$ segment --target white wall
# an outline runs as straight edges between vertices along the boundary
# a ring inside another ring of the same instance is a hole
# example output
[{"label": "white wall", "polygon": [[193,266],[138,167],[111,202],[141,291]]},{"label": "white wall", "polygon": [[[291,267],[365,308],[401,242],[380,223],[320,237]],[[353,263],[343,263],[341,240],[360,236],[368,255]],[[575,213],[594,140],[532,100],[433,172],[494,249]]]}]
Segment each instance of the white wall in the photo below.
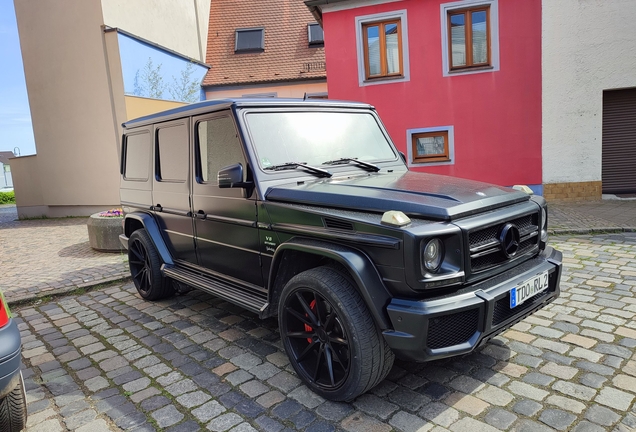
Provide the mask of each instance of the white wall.
[{"label": "white wall", "polygon": [[602,102],[603,90],[630,87],[636,87],[636,0],[542,0],[542,10],[543,128],[543,183],[601,181],[602,126]]},{"label": "white wall", "polygon": [[[116,108],[112,99],[113,83],[109,76],[102,25],[102,12],[99,0],[51,0],[27,1],[15,0],[15,7],[34,135],[37,149],[37,156],[16,158],[11,163],[19,215],[38,216],[42,214],[54,215],[43,210],[34,215],[23,209],[30,207],[41,209],[56,206],[68,207],[69,211],[66,215],[76,215],[73,209],[79,206],[95,206],[107,209],[119,203],[119,167],[117,147],[119,131],[113,115]],[[123,87],[117,91],[123,105]]]},{"label": "white wall", "polygon": [[102,0],[102,8],[105,25],[118,28],[192,58],[204,62],[206,53],[210,7],[210,0]]}]

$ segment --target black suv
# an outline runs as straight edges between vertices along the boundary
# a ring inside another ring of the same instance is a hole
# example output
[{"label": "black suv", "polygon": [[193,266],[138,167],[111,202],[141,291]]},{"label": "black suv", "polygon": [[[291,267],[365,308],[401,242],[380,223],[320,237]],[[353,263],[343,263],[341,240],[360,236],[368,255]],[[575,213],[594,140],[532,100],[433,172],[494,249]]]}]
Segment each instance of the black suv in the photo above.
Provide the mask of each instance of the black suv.
[{"label": "black suv", "polygon": [[374,110],[367,104],[324,101],[238,99],[203,102],[125,122],[121,154],[121,199],[125,214],[123,244],[128,250],[130,270],[141,297],[154,301],[196,287],[265,317],[277,316],[283,345],[298,376],[317,393],[330,400],[350,400],[380,383],[390,370],[395,356],[414,361],[427,361],[466,353],[558,297],[562,254],[547,245],[547,209],[545,199],[515,190],[473,181],[409,171]]}]

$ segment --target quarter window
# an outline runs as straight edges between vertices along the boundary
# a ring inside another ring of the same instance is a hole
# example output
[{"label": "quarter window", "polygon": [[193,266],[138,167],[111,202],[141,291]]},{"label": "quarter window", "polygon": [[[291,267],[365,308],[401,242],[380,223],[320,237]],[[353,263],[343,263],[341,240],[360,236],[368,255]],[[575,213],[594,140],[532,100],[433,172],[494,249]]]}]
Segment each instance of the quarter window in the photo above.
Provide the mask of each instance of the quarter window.
[{"label": "quarter window", "polygon": [[124,176],[125,180],[142,181],[148,181],[150,160],[150,133],[142,133],[140,134],[128,135],[125,139],[125,159]]},{"label": "quarter window", "polygon": [[254,29],[237,29],[235,35],[235,52],[256,52],[264,50],[264,29],[260,28]]},{"label": "quarter window", "polygon": [[491,66],[490,39],[490,6],[484,6],[460,10],[453,10],[448,12],[448,27],[449,31],[448,38],[450,50],[450,70],[475,67]]},{"label": "quarter window", "polygon": [[364,49],[365,79],[370,79],[402,76],[402,55],[401,24],[400,19],[369,23],[362,24],[362,30]]}]

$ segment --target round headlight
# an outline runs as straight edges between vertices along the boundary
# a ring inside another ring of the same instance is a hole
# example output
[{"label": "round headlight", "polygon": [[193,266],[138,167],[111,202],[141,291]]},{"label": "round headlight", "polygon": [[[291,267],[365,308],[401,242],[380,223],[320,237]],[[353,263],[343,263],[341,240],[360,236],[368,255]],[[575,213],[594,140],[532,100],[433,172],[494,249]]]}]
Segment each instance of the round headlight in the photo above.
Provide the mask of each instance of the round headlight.
[{"label": "round headlight", "polygon": [[444,249],[442,241],[436,238],[435,239],[429,240],[423,250],[422,255],[422,259],[425,267],[427,271],[432,272],[436,272],[440,267],[443,260],[444,254]]}]

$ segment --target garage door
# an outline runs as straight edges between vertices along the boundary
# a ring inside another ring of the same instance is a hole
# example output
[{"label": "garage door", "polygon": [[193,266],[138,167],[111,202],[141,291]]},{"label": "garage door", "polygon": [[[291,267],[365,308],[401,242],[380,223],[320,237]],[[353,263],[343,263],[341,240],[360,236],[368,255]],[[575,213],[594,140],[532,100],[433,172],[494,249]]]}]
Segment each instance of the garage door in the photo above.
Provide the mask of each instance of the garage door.
[{"label": "garage door", "polygon": [[636,89],[621,90],[605,91],[603,95],[603,121],[602,144],[602,187],[603,193],[616,194],[636,194]]}]

